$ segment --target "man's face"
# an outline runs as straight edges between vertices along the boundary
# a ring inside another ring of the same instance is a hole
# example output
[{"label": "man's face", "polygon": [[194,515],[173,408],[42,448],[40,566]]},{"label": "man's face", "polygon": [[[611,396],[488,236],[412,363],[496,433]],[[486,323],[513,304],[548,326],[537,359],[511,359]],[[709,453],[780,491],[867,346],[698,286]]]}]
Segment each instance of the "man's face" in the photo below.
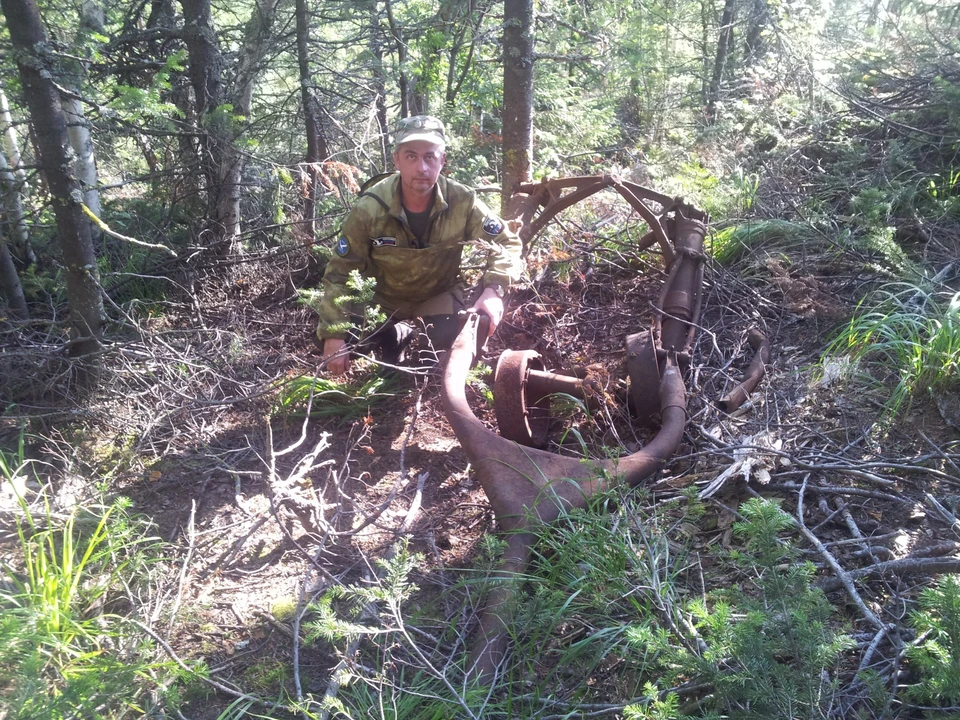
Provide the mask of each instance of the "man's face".
[{"label": "man's face", "polygon": [[422,195],[432,191],[445,162],[445,153],[442,147],[425,140],[415,140],[403,144],[395,150],[394,155],[395,164],[400,173],[403,191],[415,195]]}]

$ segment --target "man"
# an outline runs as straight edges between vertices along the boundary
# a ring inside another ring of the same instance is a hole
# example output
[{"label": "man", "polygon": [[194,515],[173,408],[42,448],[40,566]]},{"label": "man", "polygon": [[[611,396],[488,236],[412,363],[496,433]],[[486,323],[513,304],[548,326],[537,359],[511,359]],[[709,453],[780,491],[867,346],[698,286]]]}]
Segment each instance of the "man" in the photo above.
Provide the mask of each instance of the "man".
[{"label": "man", "polygon": [[482,281],[483,290],[469,309],[489,315],[491,335],[502,318],[504,290],[520,279],[523,269],[521,240],[469,188],[439,175],[445,163],[445,125],[433,116],[415,116],[399,120],[395,134],[394,160],[397,172],[363,191],[345,222],[323,277],[324,291],[317,334],[323,345],[323,356],[331,373],[341,374],[350,368],[344,325],[361,310],[335,301],[348,292],[346,282],[353,269],[377,281],[373,302],[391,317],[387,326],[376,334],[391,337],[394,344],[403,343],[403,338],[390,335],[393,321],[421,318],[429,325],[432,319],[455,314],[465,308],[460,270],[463,245],[484,242],[489,255]]}]

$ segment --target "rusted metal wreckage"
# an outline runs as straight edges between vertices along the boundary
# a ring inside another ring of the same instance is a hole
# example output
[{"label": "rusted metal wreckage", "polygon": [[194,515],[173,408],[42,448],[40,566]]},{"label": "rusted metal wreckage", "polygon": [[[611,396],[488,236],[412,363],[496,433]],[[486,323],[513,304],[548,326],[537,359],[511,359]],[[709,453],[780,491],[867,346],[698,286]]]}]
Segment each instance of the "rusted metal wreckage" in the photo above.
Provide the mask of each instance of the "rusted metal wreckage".
[{"label": "rusted metal wreckage", "polygon": [[[549,421],[549,397],[557,392],[591,397],[590,380],[549,372],[538,352],[506,350],[498,360],[494,384],[495,408],[501,435],[488,429],[473,413],[464,394],[467,376],[486,337],[485,317],[470,314],[453,345],[444,368],[442,393],[445,412],[492,506],[507,545],[497,584],[488,598],[467,666],[470,677],[486,684],[494,681],[507,649],[510,602],[519,579],[530,563],[538,524],[553,522],[565,510],[585,507],[591,497],[616,483],[633,487],[660,470],[681,443],[686,420],[686,395],[682,374],[688,365],[701,309],[707,215],[691,205],[610,175],[552,180],[518,186],[506,216],[524,221],[520,233],[525,245],[559,212],[605,188],[614,188],[644,219],[650,230],[638,243],[641,250],[658,243],[668,275],[649,329],[626,337],[632,404],[636,420],[650,427],[659,423],[659,431],[644,448],[626,457],[588,462],[539,449],[546,444]],[[746,380],[718,403],[727,413],[742,403],[760,380],[769,357],[769,346],[761,333],[754,330],[749,340],[756,353]]]}]

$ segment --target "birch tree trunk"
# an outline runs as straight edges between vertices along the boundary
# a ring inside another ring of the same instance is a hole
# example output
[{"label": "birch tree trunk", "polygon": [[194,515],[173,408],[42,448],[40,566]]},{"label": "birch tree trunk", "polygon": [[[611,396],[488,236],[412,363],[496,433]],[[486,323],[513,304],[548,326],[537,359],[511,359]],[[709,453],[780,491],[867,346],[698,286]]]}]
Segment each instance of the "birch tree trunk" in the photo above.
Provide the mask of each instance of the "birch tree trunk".
[{"label": "birch tree trunk", "polygon": [[90,228],[79,203],[82,193],[79,183],[71,174],[72,160],[68,151],[69,142],[66,119],[62,109],[59,94],[52,81],[46,52],[49,47],[35,0],[0,0],[0,5],[6,18],[16,55],[18,69],[36,136],[40,167],[45,172],[52,198],[66,279],[72,339],[70,351],[73,356],[86,356],[87,382],[92,382],[96,377],[97,362],[94,354],[100,347],[102,304],[96,259],[91,241]]},{"label": "birch tree trunk", "polygon": [[0,152],[0,191],[5,196],[3,205],[8,217],[7,236],[13,249],[8,251],[16,254],[25,265],[32,265],[37,261],[29,240],[28,229],[25,220],[22,198],[26,185],[26,174],[23,168],[18,141],[14,127],[6,95],[0,87],[0,132],[2,132],[2,152]]},{"label": "birch tree trunk", "polygon": [[[75,170],[77,178],[83,190],[84,202],[97,218],[102,218],[100,197],[98,187],[99,183],[92,136],[86,119],[81,101],[75,97],[64,97],[61,102],[66,117],[68,137],[75,154]],[[95,239],[100,234],[98,228],[90,230]]]},{"label": "birch tree trunk", "polygon": [[[8,315],[14,320],[23,321],[29,319],[29,314],[22,288],[6,239],[5,228],[0,225],[0,293],[6,300]],[[2,319],[2,313],[0,313],[0,319]]]}]

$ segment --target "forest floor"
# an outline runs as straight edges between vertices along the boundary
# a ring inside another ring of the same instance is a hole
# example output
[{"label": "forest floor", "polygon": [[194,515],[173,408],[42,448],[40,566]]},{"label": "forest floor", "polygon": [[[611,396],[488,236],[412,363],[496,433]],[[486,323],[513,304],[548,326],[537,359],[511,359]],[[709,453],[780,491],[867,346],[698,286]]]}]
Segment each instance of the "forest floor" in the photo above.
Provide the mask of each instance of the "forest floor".
[{"label": "forest floor", "polygon": [[[110,487],[128,496],[177,552],[152,600],[158,633],[181,660],[207,662],[215,679],[241,693],[272,695],[281,684],[291,696],[326,692],[341,649],[323,641],[293,650],[295,611],[336,582],[358,582],[376,575],[376,564],[402,535],[425,557],[414,578],[425,593],[441,594],[479,556],[483,536],[496,530],[493,513],[441,408],[439,367],[388,373],[386,383],[363,401],[339,406],[318,394],[313,409],[332,408],[333,415],[309,419],[279,400],[279,387],[320,373],[314,315],[297,302],[296,289],[317,284],[318,274],[304,250],[255,257],[234,267],[229,282],[197,271],[184,281],[178,300],[162,317],[131,319],[129,338],[112,348],[106,392],[77,409],[91,433],[61,437],[59,464],[86,476],[110,465]],[[803,502],[803,522],[847,572],[864,571],[857,587],[884,622],[896,622],[897,598],[913,597],[934,572],[960,567],[958,535],[924,496],[931,493],[952,510],[960,500],[960,434],[922,397],[885,432],[874,426],[885,392],[863,392],[819,364],[828,337],[852,312],[865,287],[875,282],[862,257],[821,256],[808,247],[802,257],[757,247],[726,268],[708,261],[700,327],[687,380],[689,422],[680,450],[650,485],[649,503],[659,503],[726,477],[705,501],[706,513],[685,531],[707,588],[727,581],[711,575],[712,556],[730,546],[737,505],[755,493],[778,498],[792,515]],[[502,349],[536,349],[551,370],[598,364],[606,383],[604,410],[588,414],[574,404],[560,409],[551,434],[552,451],[602,457],[612,449],[635,451],[650,437],[629,419],[624,336],[647,328],[664,279],[656,255],[638,255],[626,210],[600,197],[592,211],[613,222],[581,228],[571,220],[558,229],[564,251],[534,249],[531,258],[532,283],[509,297],[507,314],[483,361],[492,367]],[[753,326],[765,332],[773,347],[766,377],[746,406],[728,416],[714,402],[739,381],[752,353],[745,338]],[[223,693],[186,704],[184,717],[215,718],[235,698]],[[852,626],[871,637],[875,631],[842,589],[827,585]],[[480,375],[467,392],[477,416],[496,428]],[[373,363],[356,363],[347,380],[357,388],[384,371]],[[467,637],[475,624],[477,608],[447,608]],[[821,551],[809,552],[827,584],[834,575]],[[34,451],[51,460],[59,446],[53,441]],[[901,560],[895,571],[877,575],[881,562]],[[604,696],[602,668],[592,681]],[[66,448],[81,441],[80,455]],[[893,650],[880,643],[877,657]]]}]

